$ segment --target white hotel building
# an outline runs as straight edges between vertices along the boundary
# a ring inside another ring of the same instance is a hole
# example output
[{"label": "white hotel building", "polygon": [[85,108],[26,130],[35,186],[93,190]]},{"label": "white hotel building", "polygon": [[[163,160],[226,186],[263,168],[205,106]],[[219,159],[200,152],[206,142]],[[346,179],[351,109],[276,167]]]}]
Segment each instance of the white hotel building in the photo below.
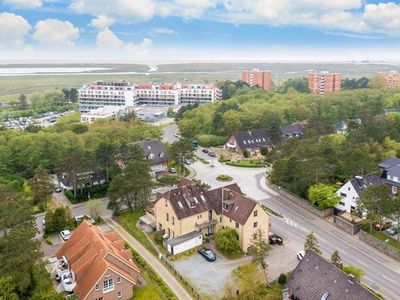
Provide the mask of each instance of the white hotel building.
[{"label": "white hotel building", "polygon": [[96,83],[83,86],[79,91],[79,110],[82,112],[88,112],[106,106],[124,106],[129,107],[141,105],[158,106],[169,106],[201,103],[199,104],[212,103],[221,99],[221,90],[211,84],[161,84],[157,85],[149,84],[133,84],[123,81],[114,81],[112,82],[100,81]]}]

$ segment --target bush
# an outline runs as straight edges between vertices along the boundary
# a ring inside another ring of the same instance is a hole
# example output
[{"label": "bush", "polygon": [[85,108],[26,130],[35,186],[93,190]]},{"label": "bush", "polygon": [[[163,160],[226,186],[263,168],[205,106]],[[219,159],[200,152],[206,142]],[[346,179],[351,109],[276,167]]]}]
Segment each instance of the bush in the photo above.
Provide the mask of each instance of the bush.
[{"label": "bush", "polygon": [[219,175],[215,178],[219,181],[223,181],[226,182],[234,180],[233,179],[233,178],[227,175],[222,174],[220,175]]},{"label": "bush", "polygon": [[206,147],[214,147],[222,145],[226,142],[227,138],[223,136],[211,135],[199,135],[197,138],[198,141],[201,146]]},{"label": "bush", "polygon": [[171,186],[176,184],[179,183],[180,179],[180,176],[176,175],[168,175],[157,179],[157,184],[161,186]]},{"label": "bush", "polygon": [[240,253],[241,251],[237,232],[234,229],[230,228],[223,228],[218,231],[215,237],[215,242],[218,249],[219,250],[225,254],[230,255]]},{"label": "bush", "polygon": [[50,245],[53,245],[53,242],[50,236],[47,236],[45,239],[46,243]]},{"label": "bush", "polygon": [[248,150],[244,150],[243,152],[243,156],[246,158],[249,158],[250,156],[250,152]]},{"label": "bush", "polygon": [[352,275],[353,275],[356,280],[360,282],[365,273],[362,269],[349,265],[345,265],[342,270],[347,274]]},{"label": "bush", "polygon": [[266,147],[261,147],[260,152],[263,156],[266,156],[269,152],[268,148]]},{"label": "bush", "polygon": [[283,286],[286,284],[287,280],[287,275],[283,273],[281,274],[280,275],[278,279],[278,283]]},{"label": "bush", "polygon": [[110,184],[106,183],[101,185],[90,187],[84,188],[82,191],[79,189],[76,190],[76,194],[75,196],[72,190],[66,190],[64,193],[67,198],[74,204],[81,202],[83,202],[89,200],[89,192],[90,194],[90,198],[93,199],[101,198],[106,197],[109,185]]}]

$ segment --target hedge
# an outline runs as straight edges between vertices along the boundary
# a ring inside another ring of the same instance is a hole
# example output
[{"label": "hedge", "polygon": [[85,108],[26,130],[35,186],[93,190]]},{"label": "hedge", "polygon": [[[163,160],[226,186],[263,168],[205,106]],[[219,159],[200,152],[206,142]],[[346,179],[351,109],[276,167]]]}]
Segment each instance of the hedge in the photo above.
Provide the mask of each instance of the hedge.
[{"label": "hedge", "polygon": [[222,136],[212,135],[200,135],[196,137],[200,145],[204,147],[214,147],[222,145],[226,142],[227,138]]},{"label": "hedge", "polygon": [[72,190],[66,190],[64,193],[67,198],[74,204],[81,202],[87,201],[89,199],[88,196],[90,191],[90,198],[93,199],[101,198],[106,197],[109,185],[110,184],[106,183],[101,185],[90,187],[84,188],[82,191],[79,189],[76,190],[76,194],[75,196]]}]

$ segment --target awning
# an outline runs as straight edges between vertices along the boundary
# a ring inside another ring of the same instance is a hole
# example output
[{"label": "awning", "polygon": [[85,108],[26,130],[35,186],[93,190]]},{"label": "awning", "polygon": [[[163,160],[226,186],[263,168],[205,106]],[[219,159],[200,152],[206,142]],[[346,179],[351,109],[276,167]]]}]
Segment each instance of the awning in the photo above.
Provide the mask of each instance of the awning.
[{"label": "awning", "polygon": [[146,214],[146,215],[141,216],[139,219],[141,222],[145,223],[145,224],[150,226],[155,224],[155,219]]},{"label": "awning", "polygon": [[196,227],[199,229],[208,228],[206,227],[212,226],[218,224],[218,221],[216,220],[211,220],[200,224],[196,224]]}]

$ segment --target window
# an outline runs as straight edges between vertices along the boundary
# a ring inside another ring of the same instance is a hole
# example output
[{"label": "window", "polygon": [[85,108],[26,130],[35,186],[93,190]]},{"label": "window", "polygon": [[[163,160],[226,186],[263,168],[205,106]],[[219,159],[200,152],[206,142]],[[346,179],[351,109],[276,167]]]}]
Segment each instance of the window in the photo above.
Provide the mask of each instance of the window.
[{"label": "window", "polygon": [[169,215],[170,214],[166,213],[166,220],[168,223],[169,219]]},{"label": "window", "polygon": [[348,187],[348,191],[350,191],[350,189],[352,188]]},{"label": "window", "polygon": [[119,291],[117,294],[117,298],[122,298],[122,292]]},{"label": "window", "polygon": [[257,217],[258,213],[258,211],[256,209],[253,213],[254,217]]},{"label": "window", "polygon": [[345,203],[343,202],[339,202],[339,205],[344,206],[345,206]]},{"label": "window", "polygon": [[104,293],[114,290],[114,284],[113,279],[108,279],[103,282],[103,291]]},{"label": "window", "polygon": [[257,228],[258,225],[257,222],[254,222],[253,224],[253,228]]},{"label": "window", "polygon": [[102,297],[98,297],[100,298],[96,298],[95,300],[103,300],[105,298]]},{"label": "window", "polygon": [[237,221],[235,225],[237,229],[238,227],[239,229],[239,223]]},{"label": "window", "polygon": [[117,284],[121,283],[121,277],[117,277],[117,281],[116,279]]},{"label": "window", "polygon": [[343,197],[347,197],[347,194],[343,193],[340,193],[340,196]]},{"label": "window", "polygon": [[398,189],[396,186],[392,186],[392,193],[395,194],[397,193]]},{"label": "window", "polygon": [[96,284],[95,289],[95,291],[99,291],[100,287],[99,284]]},{"label": "window", "polygon": [[173,215],[172,219],[172,223],[174,226],[175,222],[175,219]]}]

